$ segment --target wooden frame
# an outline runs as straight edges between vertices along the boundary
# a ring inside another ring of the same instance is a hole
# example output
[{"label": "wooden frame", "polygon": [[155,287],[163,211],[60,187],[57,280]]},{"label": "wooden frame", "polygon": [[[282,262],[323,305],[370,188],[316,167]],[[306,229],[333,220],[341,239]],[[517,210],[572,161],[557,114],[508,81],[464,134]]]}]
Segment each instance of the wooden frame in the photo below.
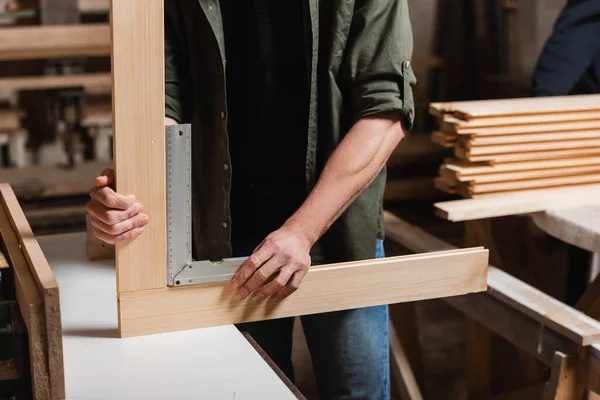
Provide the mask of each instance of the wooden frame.
[{"label": "wooden frame", "polygon": [[167,287],[166,256],[166,195],[164,109],[164,73],[163,2],[146,0],[111,0],[111,7],[114,151],[118,192],[135,195],[151,219],[143,235],[133,242],[117,245],[116,252],[120,336],[130,336],[315,313],[476,292],[486,289],[487,250],[479,248],[431,254],[327,265],[311,268],[299,290],[282,302],[255,302],[234,300],[228,282],[182,287]]},{"label": "wooden frame", "polygon": [[17,302],[27,329],[28,337],[33,399],[57,399],[65,397],[65,389],[59,292],[57,283],[23,213],[9,184],[0,184],[0,235],[2,239],[3,249],[10,262],[15,283],[15,293]]}]

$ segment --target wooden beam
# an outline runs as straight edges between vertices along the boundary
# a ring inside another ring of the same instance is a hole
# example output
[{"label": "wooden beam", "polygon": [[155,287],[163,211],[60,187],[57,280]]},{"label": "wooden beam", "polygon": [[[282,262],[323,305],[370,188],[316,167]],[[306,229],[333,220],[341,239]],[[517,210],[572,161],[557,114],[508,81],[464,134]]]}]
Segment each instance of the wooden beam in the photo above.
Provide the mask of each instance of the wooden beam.
[{"label": "wooden beam", "polygon": [[282,301],[253,302],[249,300],[241,301],[235,299],[229,282],[128,292],[120,292],[121,313],[120,334],[124,337],[171,331],[319,313],[370,306],[428,299],[486,290],[488,251],[478,248],[470,249],[327,265],[311,267],[299,289],[290,297]]},{"label": "wooden beam", "polygon": [[441,217],[453,221],[463,221],[512,215],[526,214],[561,208],[575,207],[600,203],[600,185],[595,184],[580,186],[554,188],[499,194],[484,195],[476,199],[467,199],[435,203],[436,213]]},{"label": "wooden beam", "polygon": [[455,182],[471,182],[475,184],[494,183],[507,183],[510,181],[523,181],[544,178],[555,178],[563,176],[586,174],[600,173],[600,165],[593,165],[569,167],[546,169],[530,170],[501,173],[496,173],[477,175],[465,175],[459,174],[443,165],[440,174],[442,177],[449,176]]},{"label": "wooden beam", "polygon": [[144,209],[151,222],[146,226],[143,234],[133,242],[116,245],[117,283],[119,293],[138,290],[165,288],[167,279],[166,264],[166,184],[164,110],[164,17],[163,2],[142,0],[111,0],[111,21],[112,37],[119,39],[112,42],[112,52],[114,157],[118,192],[135,195],[137,200],[144,205]]},{"label": "wooden beam", "polygon": [[491,369],[492,365],[491,354],[491,343],[492,335],[489,329],[472,319],[466,319],[466,352],[467,356],[466,377],[466,382],[468,398],[484,398],[491,395]]},{"label": "wooden beam", "polygon": [[526,161],[500,164],[474,164],[455,159],[451,159],[445,160],[443,167],[454,171],[462,177],[491,174],[503,172],[508,172],[527,171],[549,169],[556,169],[568,167],[578,167],[592,165],[600,165],[600,156],[593,156],[589,157],[562,158],[546,160]]},{"label": "wooden beam", "polygon": [[19,109],[2,109],[0,112],[0,132],[13,131],[20,129],[20,119],[24,116],[25,112]]},{"label": "wooden beam", "polygon": [[434,115],[443,114],[453,114],[458,118],[466,120],[485,117],[524,115],[541,114],[557,114],[569,112],[600,111],[600,95],[578,95],[574,96],[560,96],[516,99],[482,100],[460,102],[438,103],[430,103],[430,110]]},{"label": "wooden beam", "polygon": [[500,116],[488,118],[480,118],[469,120],[464,120],[456,118],[450,115],[444,115],[443,118],[441,128],[443,131],[454,132],[459,128],[477,128],[522,125],[538,125],[548,123],[558,123],[576,121],[585,121],[600,120],[600,112],[596,111],[590,112],[566,112],[547,114],[539,114],[516,116]]},{"label": "wooden beam", "polygon": [[557,351],[554,355],[552,365],[550,378],[545,388],[544,393],[543,400],[564,400],[581,399],[583,396],[583,388],[579,385],[580,380],[577,376],[578,373],[576,365],[576,361],[573,357]]},{"label": "wooden beam", "polygon": [[108,95],[111,90],[111,78],[110,73],[91,73],[89,74],[79,74],[61,75],[53,76],[49,75],[45,76],[20,77],[0,78],[0,90],[39,90],[65,88],[77,87],[92,88],[97,91],[102,90]]},{"label": "wooden beam", "polygon": [[455,150],[455,154],[458,158],[472,162],[482,162],[505,163],[555,159],[571,157],[575,157],[596,156],[600,155],[600,147],[553,150],[526,152],[510,153],[487,155],[471,155],[462,148],[457,147]]},{"label": "wooden beam", "polygon": [[473,183],[468,186],[468,195],[479,194],[483,194],[499,192],[511,192],[520,190],[544,188],[557,187],[567,187],[571,185],[576,185],[600,183],[600,174],[589,174],[564,176],[513,181],[485,183]]},{"label": "wooden beam", "polygon": [[83,24],[79,25],[28,26],[4,28],[0,28],[0,61],[71,57],[87,57],[110,56],[110,33],[108,24]]},{"label": "wooden beam", "polygon": [[600,139],[580,139],[578,140],[566,140],[545,142],[525,143],[519,143],[503,145],[475,146],[471,146],[465,149],[465,154],[469,157],[483,155],[491,155],[492,159],[497,154],[514,153],[537,152],[565,149],[598,148],[600,147]]},{"label": "wooden beam", "polygon": [[499,136],[528,134],[539,133],[563,132],[576,131],[588,131],[600,128],[600,120],[592,120],[590,121],[577,121],[561,123],[557,123],[534,125],[524,125],[481,128],[461,128],[457,129],[457,135],[473,135],[477,137]]},{"label": "wooden beam", "polygon": [[479,147],[487,146],[512,145],[530,145],[533,143],[563,141],[579,140],[584,139],[596,139],[600,138],[600,130],[583,130],[581,131],[567,131],[549,132],[526,134],[521,134],[494,136],[480,136],[460,135],[458,141],[461,146],[469,149]]},{"label": "wooden beam", "polygon": [[6,184],[0,184],[0,199],[3,206],[6,211],[12,227],[16,233],[20,249],[23,253],[42,298],[44,309],[44,323],[46,334],[50,388],[52,395],[59,398],[65,394],[62,337],[62,332],[59,291],[57,283],[37,241],[18,202],[16,197],[10,186]]}]

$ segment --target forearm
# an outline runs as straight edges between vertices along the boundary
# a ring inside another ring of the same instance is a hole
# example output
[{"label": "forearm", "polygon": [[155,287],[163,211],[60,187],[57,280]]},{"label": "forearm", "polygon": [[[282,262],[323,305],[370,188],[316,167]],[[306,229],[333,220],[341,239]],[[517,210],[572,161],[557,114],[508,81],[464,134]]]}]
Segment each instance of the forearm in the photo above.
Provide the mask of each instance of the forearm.
[{"label": "forearm", "polygon": [[333,153],[327,162],[315,187],[299,210],[288,220],[284,226],[297,232],[312,246],[319,238],[360,194],[373,182],[404,135],[403,129],[399,116],[395,113],[387,113],[362,119],[354,125]]}]

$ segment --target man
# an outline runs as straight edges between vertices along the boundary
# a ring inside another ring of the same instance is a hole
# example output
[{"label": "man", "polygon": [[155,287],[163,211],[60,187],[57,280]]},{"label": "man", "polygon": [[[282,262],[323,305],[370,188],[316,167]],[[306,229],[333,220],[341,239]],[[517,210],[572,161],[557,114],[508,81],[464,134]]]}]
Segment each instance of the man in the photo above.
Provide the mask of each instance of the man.
[{"label": "man", "polygon": [[552,34],[548,40],[538,60],[533,81],[533,92],[535,96],[546,96],[600,93],[600,2],[596,0],[569,0],[555,23]]},{"label": "man", "polygon": [[[412,86],[415,80],[409,61],[412,51],[412,36],[406,0],[307,0],[303,1],[255,0],[239,1],[180,0],[165,2],[166,123],[192,123],[193,185],[192,191],[194,255],[195,259],[219,259],[231,256],[250,256],[230,282],[239,298],[252,297],[253,301],[282,300],[297,290],[310,265],[383,256],[382,198],[385,182],[384,164],[413,121]],[[302,317],[321,399],[389,399],[388,314],[385,306]],[[98,178],[88,208],[97,236],[110,243],[135,239],[149,220],[134,199],[111,190],[112,171]],[[291,353],[292,318],[243,325],[288,376],[293,377]]]}]

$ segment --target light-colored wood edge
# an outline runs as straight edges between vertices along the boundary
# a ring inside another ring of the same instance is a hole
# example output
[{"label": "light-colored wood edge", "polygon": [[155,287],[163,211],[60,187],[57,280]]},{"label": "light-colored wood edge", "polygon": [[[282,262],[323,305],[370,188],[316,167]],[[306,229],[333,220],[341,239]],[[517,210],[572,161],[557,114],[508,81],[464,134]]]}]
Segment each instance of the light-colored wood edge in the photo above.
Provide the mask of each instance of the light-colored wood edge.
[{"label": "light-colored wood edge", "polygon": [[113,143],[115,167],[117,179],[117,189],[120,193],[135,195],[137,200],[144,205],[145,212],[149,217],[150,223],[146,226],[143,234],[134,241],[116,246],[117,286],[119,292],[162,288],[166,288],[166,182],[164,117],[165,113],[164,60],[164,13],[162,1],[150,2],[146,0],[111,0],[111,36],[117,40],[112,40],[112,101],[114,137]]},{"label": "light-colored wood edge", "polygon": [[[557,332],[578,344],[584,346],[591,344],[600,339],[600,322],[561,302],[499,269],[490,265],[488,272],[488,289],[487,294],[507,304],[539,322],[544,326]],[[455,247],[413,225],[407,223],[389,212],[384,212],[384,219],[386,236],[412,251],[421,253],[443,249],[451,249]]]},{"label": "light-colored wood edge", "polygon": [[234,298],[229,282],[120,293],[121,314],[120,335],[125,337],[213,326],[343,310],[348,309],[458,295],[486,290],[487,276],[488,251],[480,248],[462,250],[317,266],[310,269],[299,289],[287,299],[278,302],[268,301],[256,303],[250,300],[240,301]]},{"label": "light-colored wood edge", "polygon": [[59,290],[58,285],[47,261],[32,231],[12,189],[6,184],[0,184],[0,193],[1,201],[7,213],[11,224],[16,233],[19,244],[27,262],[31,273],[43,298],[48,356],[48,364],[50,379],[50,386],[52,395],[58,398],[64,397],[65,393],[64,378],[64,368]]},{"label": "light-colored wood edge", "polygon": [[470,175],[464,176],[448,169],[443,169],[440,173],[441,175],[458,182],[472,182],[475,184],[492,183],[522,180],[527,180],[539,178],[548,178],[572,175],[581,174],[596,173],[600,173],[600,165],[589,165],[587,166],[581,166],[557,168],[548,169],[532,170],[501,173],[496,173],[480,175]]},{"label": "light-colored wood edge", "polygon": [[45,399],[50,398],[50,380],[48,368],[48,354],[44,313],[45,313],[43,298],[39,290],[25,258],[21,250],[17,236],[9,220],[9,216],[4,205],[0,202],[0,232],[6,253],[11,262],[13,269],[15,284],[16,299],[28,332],[30,367],[32,378],[32,389],[34,398]]},{"label": "light-colored wood edge", "polygon": [[80,24],[82,25],[25,26],[5,28],[0,28],[0,61],[50,58],[106,56],[110,55],[110,36],[108,24]]},{"label": "light-colored wood edge", "polygon": [[543,396],[543,400],[562,400],[581,399],[583,396],[583,389],[579,384],[578,374],[581,372],[577,370],[576,361],[573,356],[569,356],[561,352],[557,351],[554,356],[551,371],[550,378],[546,385]]},{"label": "light-colored wood edge", "polygon": [[431,141],[434,143],[446,148],[453,148],[456,143],[456,135],[452,136],[453,135],[447,135],[439,131],[434,131],[431,135]]},{"label": "light-colored wood edge", "polygon": [[548,160],[571,157],[576,157],[595,156],[600,155],[600,147],[592,147],[590,148],[569,149],[559,150],[555,150],[527,152],[488,155],[474,156],[468,154],[462,148],[455,148],[455,155],[463,160],[474,162],[508,163],[517,162],[522,162],[540,160]]},{"label": "light-colored wood edge", "polygon": [[595,165],[600,165],[600,157],[595,157],[580,157],[557,159],[516,162],[510,163],[502,163],[490,165],[483,165],[461,161],[456,159],[445,160],[441,168],[451,170],[463,177],[467,177],[492,174],[549,169],[557,169],[567,167],[571,167]]},{"label": "light-colored wood edge", "polygon": [[480,194],[500,192],[505,192],[530,189],[557,187],[565,187],[571,185],[576,185],[596,183],[600,183],[600,174],[592,173],[577,175],[553,177],[514,181],[486,183],[474,183],[470,185],[468,190],[470,194]]},{"label": "light-colored wood edge", "polygon": [[457,129],[457,133],[459,136],[466,135],[473,135],[477,137],[516,135],[539,133],[543,134],[555,132],[582,131],[587,131],[600,128],[600,120],[594,120],[590,121],[579,121],[562,123],[558,123],[535,125],[530,125],[508,126],[502,127]]},{"label": "light-colored wood edge", "polygon": [[585,121],[600,120],[600,112],[595,111],[589,112],[568,112],[548,114],[540,114],[516,116],[501,116],[486,118],[481,118],[473,119],[469,121],[456,118],[451,115],[444,115],[441,127],[443,131],[456,132],[456,128],[481,128],[505,126],[524,125],[539,125],[547,123],[558,123],[576,121]]},{"label": "light-colored wood edge", "polygon": [[596,148],[600,147],[600,139],[582,139],[578,140],[566,140],[545,142],[533,143],[525,143],[505,145],[475,146],[469,148],[468,151],[469,156],[488,155],[511,153],[518,153],[555,150],[567,149]]},{"label": "light-colored wood edge", "polygon": [[458,140],[463,147],[472,148],[487,146],[491,146],[515,144],[526,144],[557,141],[564,141],[584,139],[595,139],[600,138],[600,130],[595,130],[585,131],[572,131],[562,132],[564,131],[546,133],[520,134],[501,136],[482,136],[484,137],[461,135]]},{"label": "light-colored wood edge", "polygon": [[512,215],[526,214],[560,208],[566,208],[600,203],[600,185],[596,184],[562,188],[541,189],[511,193],[485,195],[477,199],[467,199],[442,202],[434,204],[437,214],[441,217],[453,221],[462,221],[489,218]]},{"label": "light-colored wood edge", "polygon": [[5,78],[0,78],[0,90],[34,90],[51,89],[75,87],[94,88],[97,90],[103,89],[107,95],[111,90],[111,78],[110,73],[90,73],[88,74],[74,74],[68,75],[46,76],[15,77]]}]

